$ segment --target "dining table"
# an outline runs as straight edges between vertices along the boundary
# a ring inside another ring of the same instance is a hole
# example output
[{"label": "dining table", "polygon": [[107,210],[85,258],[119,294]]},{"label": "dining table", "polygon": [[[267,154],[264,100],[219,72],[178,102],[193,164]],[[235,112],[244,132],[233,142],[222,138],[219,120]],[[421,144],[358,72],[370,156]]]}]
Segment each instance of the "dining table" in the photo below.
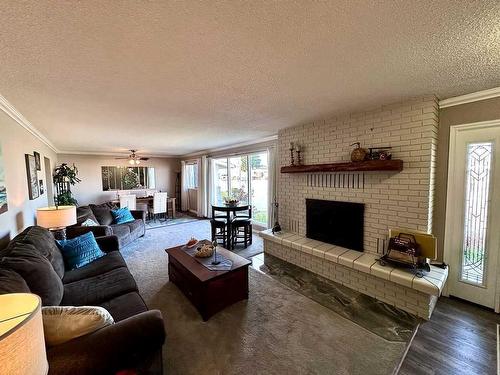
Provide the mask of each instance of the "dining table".
[{"label": "dining table", "polygon": [[[248,211],[250,206],[247,204],[240,204],[236,205],[212,205],[212,217],[215,218],[226,219],[226,245],[227,243],[230,250],[232,247],[232,241],[230,241],[231,229],[231,222],[236,216],[237,212]],[[217,215],[217,212],[221,212],[223,215]]]}]

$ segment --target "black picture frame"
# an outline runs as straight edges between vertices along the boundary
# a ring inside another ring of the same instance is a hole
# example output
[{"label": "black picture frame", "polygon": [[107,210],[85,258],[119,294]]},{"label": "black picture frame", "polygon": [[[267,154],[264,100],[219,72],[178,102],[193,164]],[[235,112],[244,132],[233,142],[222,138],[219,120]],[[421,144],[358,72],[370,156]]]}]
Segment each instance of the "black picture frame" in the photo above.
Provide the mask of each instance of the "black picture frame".
[{"label": "black picture frame", "polygon": [[1,214],[8,211],[8,203],[6,186],[4,165],[2,156],[2,149],[0,144],[0,214]]},{"label": "black picture frame", "polygon": [[37,152],[35,150],[33,154],[35,159],[36,169],[37,171],[41,171],[41,161],[40,154]]},{"label": "black picture frame", "polygon": [[25,154],[26,169],[27,175],[27,179],[29,198],[31,201],[39,197],[39,190],[37,173],[35,159],[35,155]]}]

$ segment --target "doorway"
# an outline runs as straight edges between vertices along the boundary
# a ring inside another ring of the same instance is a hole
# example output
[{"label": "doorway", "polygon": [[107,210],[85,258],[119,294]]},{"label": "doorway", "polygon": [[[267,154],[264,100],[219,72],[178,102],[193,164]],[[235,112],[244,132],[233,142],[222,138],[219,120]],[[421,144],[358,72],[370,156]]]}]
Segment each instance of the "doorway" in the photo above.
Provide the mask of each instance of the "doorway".
[{"label": "doorway", "polygon": [[456,126],[450,129],[450,140],[445,245],[444,253],[445,260],[450,266],[448,285],[449,294],[499,311],[499,291],[497,285],[497,275],[499,268],[500,235],[500,177],[500,121]]},{"label": "doorway", "polygon": [[187,191],[188,204],[187,205],[187,210],[192,213],[198,216],[199,212],[198,201],[198,193],[199,185],[198,187],[199,179],[199,170],[198,161],[186,161],[185,170],[186,180],[185,180]]},{"label": "doorway", "polygon": [[47,200],[48,206],[50,206],[54,205],[53,183],[52,178],[52,171],[50,159],[46,157],[44,157],[44,164],[45,176],[46,186]]}]

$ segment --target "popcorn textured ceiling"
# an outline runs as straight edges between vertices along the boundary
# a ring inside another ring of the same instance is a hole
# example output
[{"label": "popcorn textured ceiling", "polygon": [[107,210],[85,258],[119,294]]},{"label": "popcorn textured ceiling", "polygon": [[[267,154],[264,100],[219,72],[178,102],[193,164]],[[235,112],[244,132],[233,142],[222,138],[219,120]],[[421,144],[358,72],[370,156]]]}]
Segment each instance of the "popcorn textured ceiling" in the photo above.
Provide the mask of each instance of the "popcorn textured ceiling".
[{"label": "popcorn textured ceiling", "polygon": [[0,14],[0,92],[39,130],[61,150],[108,152],[137,148],[144,152],[179,155],[203,149],[223,146],[275,134],[278,129],[347,111],[355,111],[417,95],[436,94],[440,99],[500,86],[500,1],[368,1],[226,1],[125,1],[4,1]]}]

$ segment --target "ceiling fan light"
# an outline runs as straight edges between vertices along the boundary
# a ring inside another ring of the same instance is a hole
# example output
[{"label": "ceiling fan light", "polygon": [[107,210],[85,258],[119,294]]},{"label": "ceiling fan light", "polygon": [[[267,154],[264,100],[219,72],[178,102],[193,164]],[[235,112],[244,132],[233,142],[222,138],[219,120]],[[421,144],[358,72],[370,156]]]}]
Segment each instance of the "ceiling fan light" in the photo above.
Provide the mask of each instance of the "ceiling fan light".
[{"label": "ceiling fan light", "polygon": [[135,161],[132,159],[130,159],[129,162],[129,164],[134,165]]},{"label": "ceiling fan light", "polygon": [[136,159],[135,162],[136,165],[139,165],[140,164],[140,160]]}]

